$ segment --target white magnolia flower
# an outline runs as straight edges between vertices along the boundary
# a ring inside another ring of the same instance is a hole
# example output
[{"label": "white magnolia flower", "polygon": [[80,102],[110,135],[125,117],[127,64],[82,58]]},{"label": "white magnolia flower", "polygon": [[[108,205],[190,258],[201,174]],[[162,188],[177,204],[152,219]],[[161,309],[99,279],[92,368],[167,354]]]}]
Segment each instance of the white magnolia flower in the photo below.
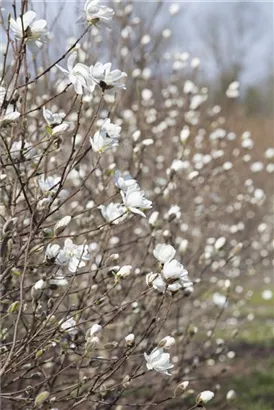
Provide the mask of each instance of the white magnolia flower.
[{"label": "white magnolia flower", "polygon": [[111,122],[111,121],[109,118],[105,120],[101,128],[105,130],[108,136],[108,137],[112,138],[117,139],[120,137],[121,129],[121,127]]},{"label": "white magnolia flower", "polygon": [[123,205],[116,203],[111,203],[107,205],[102,205],[99,207],[101,211],[102,215],[106,221],[115,224],[117,224],[126,218],[126,209]]},{"label": "white magnolia flower", "polygon": [[174,344],[175,346],[175,340],[174,338],[170,336],[167,336],[161,340],[158,344],[158,347],[165,349],[170,349]]},{"label": "white magnolia flower", "polygon": [[88,245],[77,245],[73,243],[71,239],[67,238],[65,241],[63,249],[60,250],[58,254],[55,262],[59,265],[64,266],[68,265],[69,272],[75,273],[78,268],[85,266],[85,261],[90,259],[89,251],[88,249]]},{"label": "white magnolia flower", "polygon": [[162,263],[164,263],[173,259],[175,255],[176,251],[173,246],[165,244],[158,244],[154,250],[153,253],[154,257],[160,261]]},{"label": "white magnolia flower", "polygon": [[68,76],[69,82],[73,84],[76,93],[80,95],[84,93],[90,94],[94,89],[96,84],[92,80],[87,66],[81,63],[77,63],[74,65],[77,56],[77,52],[73,52],[68,58],[67,63],[67,70],[58,65],[56,65],[62,72]]},{"label": "white magnolia flower", "polygon": [[188,274],[188,272],[181,263],[174,259],[173,260],[169,260],[164,263],[163,270],[163,275],[164,279],[168,281],[179,280],[183,283],[189,283]]},{"label": "white magnolia flower", "polygon": [[182,288],[187,289],[191,287],[193,283],[189,279],[187,270],[183,266],[182,264],[175,260],[168,260],[164,263],[163,270],[160,274],[149,274],[146,279],[147,284],[150,285],[161,293],[163,293],[167,291],[171,292],[175,292]]},{"label": "white magnolia flower", "polygon": [[137,184],[137,182],[136,180],[132,178],[130,174],[127,174],[123,176],[122,177],[120,171],[116,170],[114,175],[115,185],[121,190],[125,192],[126,192],[128,188],[132,186]]},{"label": "white magnolia flower", "polygon": [[41,19],[36,21],[36,13],[33,11],[27,11],[22,17],[18,17],[15,21],[13,18],[10,18],[10,29],[15,33],[15,38],[20,40],[24,38],[26,39],[27,45],[32,52],[37,52],[44,44],[48,42],[49,38],[49,34],[47,30],[47,24],[46,20]]},{"label": "white magnolia flower", "polygon": [[147,217],[146,216],[140,209],[147,210],[145,209],[150,209],[152,206],[152,202],[144,197],[144,192],[140,190],[139,186],[136,184],[128,188],[126,192],[125,192],[121,190],[120,193],[122,197],[125,207],[132,212],[138,214],[143,217]]},{"label": "white magnolia flower", "polygon": [[61,179],[60,177],[50,176],[46,177],[46,179],[43,175],[38,181],[39,186],[42,191],[45,192],[49,192],[53,193],[57,191],[59,187],[59,184]]},{"label": "white magnolia flower", "polygon": [[43,107],[43,115],[45,120],[46,120],[48,127],[50,127],[51,131],[51,135],[55,136],[60,135],[70,128],[71,124],[68,122],[62,122],[64,117],[65,117],[65,113],[52,113],[50,110]]},{"label": "white magnolia flower", "polygon": [[196,397],[196,402],[197,404],[202,403],[200,404],[205,404],[209,401],[214,397],[214,393],[208,390],[207,390],[198,394],[197,399]]},{"label": "white magnolia flower", "polygon": [[35,151],[31,144],[25,141],[17,141],[13,143],[10,150],[11,155],[13,159],[20,159],[22,155],[25,159],[30,159],[35,155]]},{"label": "white magnolia flower", "polygon": [[118,140],[113,138],[110,138],[107,133],[105,129],[101,128],[100,130],[95,133],[94,138],[90,137],[90,141],[92,148],[95,152],[102,153],[113,147],[118,146],[119,144]]},{"label": "white magnolia flower", "polygon": [[87,332],[86,333],[86,338],[92,337],[96,335],[102,330],[102,326],[98,324],[94,324],[90,329],[89,328]]},{"label": "white magnolia flower", "polygon": [[60,249],[61,249],[60,245],[56,244],[49,244],[46,249],[45,256],[46,260],[52,261],[50,260],[53,260],[54,261],[59,253]]},{"label": "white magnolia flower", "polygon": [[76,327],[76,322],[72,317],[63,322],[61,322],[61,329],[66,332],[70,334],[70,335],[74,335],[78,333],[78,329]]},{"label": "white magnolia flower", "polygon": [[100,0],[87,0],[84,6],[84,11],[86,20],[90,25],[95,24],[98,22],[102,22],[107,23],[112,20],[112,19],[114,15],[114,10],[111,8],[104,5],[100,5]]},{"label": "white magnolia flower", "polygon": [[168,370],[174,367],[174,366],[170,361],[170,354],[166,352],[164,352],[163,348],[156,347],[148,356],[145,352],[144,355],[146,361],[146,365],[148,370],[152,370],[152,369],[160,373],[168,375],[172,375],[171,374]]},{"label": "white magnolia flower", "polygon": [[12,106],[10,105],[9,105],[6,110],[5,114],[2,115],[0,119],[0,126],[3,127],[14,124],[19,119],[20,115],[21,114],[17,111],[14,111]]},{"label": "white magnolia flower", "polygon": [[101,64],[103,63],[97,62],[94,66],[90,66],[90,72],[92,80],[96,83],[103,89],[110,89],[114,87],[125,89],[126,88],[124,82],[127,75],[125,72],[121,72],[120,70],[116,69],[111,71],[111,63]]},{"label": "white magnolia flower", "polygon": [[64,116],[65,118],[65,113],[54,113],[50,110],[43,107],[43,116],[48,125],[52,127],[58,125],[62,123]]},{"label": "white magnolia flower", "polygon": [[161,275],[157,275],[156,273],[156,276],[153,280],[151,275],[150,280],[153,288],[157,290],[161,293],[163,293],[168,289],[168,285],[167,284],[163,279]]}]

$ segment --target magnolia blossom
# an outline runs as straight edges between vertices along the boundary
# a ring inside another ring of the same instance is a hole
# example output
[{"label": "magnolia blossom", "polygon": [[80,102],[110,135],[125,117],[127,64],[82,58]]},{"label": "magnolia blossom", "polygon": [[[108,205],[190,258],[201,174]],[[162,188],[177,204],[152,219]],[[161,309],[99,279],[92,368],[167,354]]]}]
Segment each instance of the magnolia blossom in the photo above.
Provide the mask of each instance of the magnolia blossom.
[{"label": "magnolia blossom", "polygon": [[77,56],[77,52],[73,52],[68,58],[67,63],[67,70],[58,65],[56,65],[62,72],[68,76],[69,82],[73,84],[76,93],[81,95],[85,92],[88,94],[94,90],[96,84],[92,80],[87,66],[81,63],[77,63],[74,65]]},{"label": "magnolia blossom", "polygon": [[[90,25],[95,24],[98,22],[102,22],[107,23],[112,20],[112,19],[114,15],[114,10],[111,8],[104,5],[100,5],[100,1],[98,0],[87,0],[84,6],[85,19]],[[83,18],[80,19],[83,20]]]},{"label": "magnolia blossom", "polygon": [[156,347],[148,356],[145,352],[144,355],[146,361],[146,365],[148,370],[152,370],[152,369],[160,373],[168,375],[172,375],[171,374],[168,370],[174,367],[174,366],[170,361],[170,354],[166,352],[164,352],[163,348]]},{"label": "magnolia blossom", "polygon": [[73,243],[71,239],[67,238],[65,241],[63,249],[60,250],[56,258],[55,263],[59,265],[64,266],[68,265],[69,272],[75,273],[78,268],[85,266],[85,261],[89,260],[90,258],[88,247],[88,245],[77,245]]},{"label": "magnolia blossom", "polygon": [[[188,276],[188,272],[181,263],[174,259],[173,260],[167,259],[163,266],[162,272],[158,273],[151,273],[147,275],[146,279],[146,283],[150,286],[157,290],[161,293],[165,293],[166,291],[175,292],[182,288],[184,289],[192,287],[192,283]],[[167,253],[167,257],[170,257],[175,252],[170,249]]]},{"label": "magnolia blossom", "polygon": [[14,111],[11,105],[10,107],[10,104],[6,110],[5,114],[3,114],[0,118],[0,126],[3,127],[14,124],[19,118],[20,117],[20,113],[18,111]]},{"label": "magnolia blossom", "polygon": [[71,127],[71,123],[63,121],[64,116],[65,118],[65,113],[52,113],[50,110],[43,107],[43,116],[46,121],[48,126],[50,130],[51,135],[56,136],[61,134],[67,130]]},{"label": "magnolia blossom", "polygon": [[143,217],[147,217],[146,216],[140,209],[147,210],[145,209],[150,209],[152,206],[152,202],[149,200],[145,198],[144,193],[137,184],[135,184],[128,188],[126,192],[125,192],[121,190],[120,193],[122,197],[125,207],[132,212],[138,214]]},{"label": "magnolia blossom", "polygon": [[95,133],[94,138],[90,137],[90,141],[92,148],[95,152],[102,153],[106,151],[111,148],[119,145],[119,143],[117,139],[109,138],[108,134],[107,134],[106,130],[102,129],[101,129]]},{"label": "magnolia blossom", "polygon": [[97,62],[94,66],[90,66],[90,72],[92,80],[96,83],[103,89],[110,89],[114,87],[125,89],[126,88],[124,82],[124,81],[127,76],[127,74],[117,69],[111,71],[111,65],[113,64],[109,63],[103,64],[99,62]]},{"label": "magnolia blossom", "polygon": [[115,184],[121,191],[126,192],[128,188],[132,186],[137,184],[137,182],[136,180],[132,178],[130,174],[127,174],[123,176],[122,177],[120,171],[116,170],[114,176]]},{"label": "magnolia blossom", "polygon": [[102,326],[98,324],[94,324],[90,329],[89,328],[87,332],[86,333],[86,338],[95,336],[96,335],[102,330]]},{"label": "magnolia blossom", "polygon": [[112,123],[110,119],[108,117],[104,122],[102,126],[102,129],[104,129],[109,137],[111,138],[118,139],[120,136],[121,131],[121,127],[116,124]]},{"label": "magnolia blossom", "polygon": [[65,113],[54,113],[50,110],[43,107],[43,116],[45,120],[49,126],[53,127],[62,123],[64,116],[65,118]]},{"label": "magnolia blossom", "polygon": [[102,153],[106,151],[111,148],[119,145],[118,139],[120,135],[121,127],[118,126],[112,123],[111,123],[109,119],[107,119],[103,124],[100,130],[96,132],[93,138],[90,138],[90,142],[92,147],[95,152]]},{"label": "magnolia blossom", "polygon": [[78,329],[76,327],[76,322],[72,317],[65,320],[67,321],[61,322],[61,329],[66,332],[70,334],[70,335],[74,335],[78,333]]},{"label": "magnolia blossom", "polygon": [[31,144],[25,141],[15,141],[12,145],[10,151],[12,158],[16,159],[20,159],[22,155],[25,159],[30,159],[35,155],[35,151]]},{"label": "magnolia blossom", "polygon": [[168,260],[164,263],[163,270],[163,276],[165,280],[169,281],[178,280],[182,281],[182,286],[184,282],[185,283],[189,283],[188,276],[188,272],[181,263],[174,259],[172,260]]},{"label": "magnolia blossom", "polygon": [[111,203],[107,205],[102,205],[98,207],[101,211],[102,215],[106,221],[115,224],[117,224],[126,218],[126,208],[122,205],[118,203],[112,203],[111,201]]},{"label": "magnolia blossom", "polygon": [[38,180],[38,182],[40,189],[44,192],[49,192],[53,193],[57,191],[59,187],[59,184],[61,179],[60,177],[50,176],[46,177],[44,176]]},{"label": "magnolia blossom", "polygon": [[36,21],[36,13],[33,11],[27,11],[22,17],[18,17],[15,21],[13,18],[10,18],[10,29],[14,32],[15,38],[21,40],[25,38],[28,46],[31,51],[34,52],[38,51],[43,45],[48,42],[49,38],[49,34],[47,30],[47,24],[46,20],[41,19]]},{"label": "magnolia blossom", "polygon": [[46,249],[45,256],[46,260],[53,261],[54,261],[59,253],[60,249],[61,249],[60,245],[56,244],[49,244]]},{"label": "magnolia blossom", "polygon": [[164,263],[173,259],[175,255],[176,251],[173,246],[164,244],[158,244],[154,250],[153,253],[154,257],[160,261],[162,263]]}]

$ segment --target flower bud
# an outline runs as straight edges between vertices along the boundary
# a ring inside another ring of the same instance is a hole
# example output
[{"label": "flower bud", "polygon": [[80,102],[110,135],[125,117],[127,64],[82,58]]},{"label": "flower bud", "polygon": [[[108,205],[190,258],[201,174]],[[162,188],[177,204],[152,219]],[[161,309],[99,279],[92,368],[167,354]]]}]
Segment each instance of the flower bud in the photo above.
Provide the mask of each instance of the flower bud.
[{"label": "flower bud", "polygon": [[226,238],[224,237],[219,237],[216,241],[214,245],[215,249],[215,250],[219,250],[224,246],[226,242]]},{"label": "flower bud", "polygon": [[40,298],[42,294],[42,290],[43,290],[46,284],[43,279],[41,279],[35,283],[31,290],[31,295],[33,300],[36,301]]},{"label": "flower bud", "polygon": [[18,301],[16,301],[12,303],[8,308],[8,313],[11,314],[9,313],[14,313],[18,308],[20,304],[20,302]]},{"label": "flower bud", "polygon": [[126,266],[122,266],[116,274],[116,276],[117,276],[121,278],[125,278],[130,275],[132,268],[132,266],[130,265],[124,265]]},{"label": "flower bud", "polygon": [[131,334],[128,334],[125,338],[126,345],[129,346],[129,347],[134,345],[135,341],[135,336],[132,332]]},{"label": "flower bud", "polygon": [[157,220],[159,216],[159,212],[155,211],[153,211],[148,220],[148,222],[153,228],[156,224]]},{"label": "flower bud", "polygon": [[40,393],[36,396],[35,401],[35,407],[39,407],[49,398],[50,394],[48,391],[44,391]]},{"label": "flower bud", "polygon": [[86,352],[91,351],[95,349],[99,346],[100,341],[97,335],[92,337],[88,337],[86,341],[85,348],[85,350]]},{"label": "flower bud", "polygon": [[92,337],[96,335],[101,331],[102,327],[102,326],[98,324],[94,324],[86,333],[86,339],[90,337]]},{"label": "flower bud", "polygon": [[166,349],[170,349],[175,343],[175,339],[174,338],[170,336],[167,336],[161,340],[158,344],[158,347]]},{"label": "flower bud", "polygon": [[184,393],[189,384],[189,381],[185,381],[181,383],[175,388],[174,393],[174,397],[178,398],[179,397]]},{"label": "flower bud", "polygon": [[54,234],[57,236],[63,232],[69,224],[72,218],[70,217],[72,216],[65,216],[58,222],[57,223],[54,228]]},{"label": "flower bud", "polygon": [[18,218],[12,218],[6,222],[3,227],[3,234],[5,234],[12,231],[16,224],[18,220]]},{"label": "flower bud", "polygon": [[112,342],[106,343],[104,346],[105,349],[107,350],[111,350],[115,348],[118,344],[118,342],[114,341]]},{"label": "flower bud", "polygon": [[198,394],[196,398],[196,403],[199,404],[205,404],[209,401],[214,397],[214,393],[208,390],[207,390]]},{"label": "flower bud", "polygon": [[233,400],[236,398],[236,394],[234,390],[229,390],[227,393],[226,398],[228,401]]},{"label": "flower bud", "polygon": [[126,388],[130,385],[130,379],[129,375],[126,375],[123,380],[122,383],[123,387]]}]

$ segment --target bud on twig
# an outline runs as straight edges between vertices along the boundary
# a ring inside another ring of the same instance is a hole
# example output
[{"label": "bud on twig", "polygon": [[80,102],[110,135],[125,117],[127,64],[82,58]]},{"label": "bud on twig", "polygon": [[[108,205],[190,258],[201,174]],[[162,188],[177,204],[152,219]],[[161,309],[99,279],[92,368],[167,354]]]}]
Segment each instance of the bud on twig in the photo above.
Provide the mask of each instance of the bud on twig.
[{"label": "bud on twig", "polygon": [[57,223],[54,228],[54,232],[55,236],[57,236],[63,232],[69,224],[72,218],[70,217],[72,216],[66,216],[63,218],[58,222]]}]

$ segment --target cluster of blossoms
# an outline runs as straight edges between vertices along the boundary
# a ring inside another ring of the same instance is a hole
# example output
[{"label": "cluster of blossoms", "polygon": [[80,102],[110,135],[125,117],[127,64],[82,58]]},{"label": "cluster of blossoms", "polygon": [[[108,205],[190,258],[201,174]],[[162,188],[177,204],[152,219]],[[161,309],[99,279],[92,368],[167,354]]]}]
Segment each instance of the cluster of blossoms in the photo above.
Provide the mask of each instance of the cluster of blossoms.
[{"label": "cluster of blossoms", "polygon": [[181,288],[186,289],[184,288],[192,289],[192,283],[189,279],[188,272],[181,263],[174,259],[176,251],[171,245],[162,244],[158,244],[153,252],[154,257],[160,262],[161,266],[161,273],[149,273],[146,278],[147,284],[151,286],[163,294],[167,291],[172,292],[176,292]]},{"label": "cluster of blossoms", "polygon": [[120,189],[120,193],[126,210],[130,211],[143,217],[147,217],[146,216],[143,211],[152,208],[152,201],[148,200],[145,196],[144,191],[141,191],[140,187],[136,181],[128,173],[125,177],[121,176],[120,172],[116,170],[115,177],[115,185]]},{"label": "cluster of blossoms", "polygon": [[101,64],[103,63],[98,62],[94,65],[88,66],[82,63],[75,63],[77,56],[77,52],[73,52],[69,57],[67,63],[67,70],[58,65],[57,66],[68,78],[68,83],[73,85],[76,93],[80,95],[91,95],[93,92],[96,86],[99,86],[103,91],[109,89],[116,87],[117,88],[125,89],[125,79],[127,76],[127,74],[117,69],[111,70],[112,63]]},{"label": "cluster of blossoms", "polygon": [[66,239],[62,248],[57,244],[48,244],[45,255],[47,261],[52,262],[58,265],[63,266],[68,266],[68,270],[74,274],[79,268],[83,267],[90,258],[89,252],[88,245],[77,245],[73,243],[71,239]]}]

